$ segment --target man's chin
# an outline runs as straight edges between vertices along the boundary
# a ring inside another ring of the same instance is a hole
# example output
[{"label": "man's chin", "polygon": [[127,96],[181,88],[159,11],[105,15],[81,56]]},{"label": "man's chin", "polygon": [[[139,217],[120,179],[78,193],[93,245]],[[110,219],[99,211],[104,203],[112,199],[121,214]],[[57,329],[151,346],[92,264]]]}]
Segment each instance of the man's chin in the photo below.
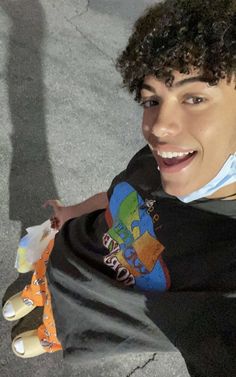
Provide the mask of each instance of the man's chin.
[{"label": "man's chin", "polygon": [[179,188],[175,186],[177,185],[171,187],[169,184],[164,184],[166,183],[162,182],[162,187],[164,192],[169,195],[171,196],[180,197],[188,195],[192,193],[194,191],[187,191],[182,187]]}]

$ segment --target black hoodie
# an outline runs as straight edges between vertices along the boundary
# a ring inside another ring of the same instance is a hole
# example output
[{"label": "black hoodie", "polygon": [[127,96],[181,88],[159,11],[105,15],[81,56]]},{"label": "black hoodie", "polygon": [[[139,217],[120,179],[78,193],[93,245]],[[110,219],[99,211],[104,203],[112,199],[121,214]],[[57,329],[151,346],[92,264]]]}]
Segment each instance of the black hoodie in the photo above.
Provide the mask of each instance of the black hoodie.
[{"label": "black hoodie", "polygon": [[236,377],[236,200],[212,200],[202,199],[186,204],[164,192],[161,185],[160,174],[150,148],[146,144],[131,160],[125,170],[115,177],[108,191],[109,207],[105,210],[101,210],[67,221],[56,236],[55,243],[48,265],[47,274],[58,338],[62,344],[64,357],[73,364],[131,352],[151,352],[179,350],[184,358],[191,377]]}]

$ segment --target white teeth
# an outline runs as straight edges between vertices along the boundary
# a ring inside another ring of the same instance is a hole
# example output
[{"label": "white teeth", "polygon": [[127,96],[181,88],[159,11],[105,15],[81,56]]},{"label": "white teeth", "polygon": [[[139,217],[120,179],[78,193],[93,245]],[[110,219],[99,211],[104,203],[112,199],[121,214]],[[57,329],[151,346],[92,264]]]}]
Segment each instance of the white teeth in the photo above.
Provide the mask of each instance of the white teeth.
[{"label": "white teeth", "polygon": [[164,158],[171,158],[180,156],[184,156],[194,152],[195,151],[183,152],[159,152],[158,150],[158,155]]}]

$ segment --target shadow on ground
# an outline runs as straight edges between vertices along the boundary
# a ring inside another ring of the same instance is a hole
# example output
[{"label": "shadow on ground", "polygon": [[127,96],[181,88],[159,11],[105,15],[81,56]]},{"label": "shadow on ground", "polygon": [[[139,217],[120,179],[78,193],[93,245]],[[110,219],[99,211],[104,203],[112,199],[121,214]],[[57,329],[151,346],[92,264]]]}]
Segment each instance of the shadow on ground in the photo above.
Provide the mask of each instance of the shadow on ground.
[{"label": "shadow on ground", "polygon": [[[12,156],[9,180],[9,196],[10,200],[9,209],[10,220],[20,222],[21,226],[21,235],[25,234],[25,227],[42,223],[49,216],[49,212],[42,208],[42,204],[48,199],[58,197],[49,156],[47,141],[47,127],[45,119],[45,96],[42,49],[46,27],[45,13],[39,1],[35,0],[20,0],[16,1],[0,0],[0,6],[9,18],[11,25],[8,38],[7,65],[6,69],[9,107],[12,125],[11,141],[12,145]],[[31,273],[19,274],[16,281],[9,286],[3,298],[3,303],[13,294],[21,290],[30,281]],[[31,323],[30,317],[35,322],[38,311],[34,311],[31,316],[27,316],[27,325]],[[25,325],[23,319],[17,326],[24,328]]]}]

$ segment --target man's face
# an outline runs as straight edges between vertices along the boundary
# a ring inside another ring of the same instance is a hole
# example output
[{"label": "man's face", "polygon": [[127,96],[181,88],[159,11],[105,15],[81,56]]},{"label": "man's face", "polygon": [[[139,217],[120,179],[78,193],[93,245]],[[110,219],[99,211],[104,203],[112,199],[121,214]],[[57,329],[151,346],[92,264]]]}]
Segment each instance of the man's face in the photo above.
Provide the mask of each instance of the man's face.
[{"label": "man's face", "polygon": [[[229,85],[225,80],[221,80],[218,85],[211,86],[206,82],[200,81],[200,75],[194,71],[188,75],[174,71],[175,78],[172,87],[167,87],[163,81],[159,81],[153,75],[145,78],[141,94],[141,99],[144,108],[142,128],[143,134],[149,145],[160,169],[163,189],[169,194],[175,196],[182,196],[192,193],[206,184],[216,176],[230,155],[236,152],[236,92],[234,78]],[[175,159],[171,159],[172,155],[160,157],[157,152],[182,152],[197,151],[192,155],[179,156],[178,159],[187,158],[185,162],[180,162]],[[236,184],[232,184],[227,192],[229,186],[220,190],[220,195],[236,193]]]}]

